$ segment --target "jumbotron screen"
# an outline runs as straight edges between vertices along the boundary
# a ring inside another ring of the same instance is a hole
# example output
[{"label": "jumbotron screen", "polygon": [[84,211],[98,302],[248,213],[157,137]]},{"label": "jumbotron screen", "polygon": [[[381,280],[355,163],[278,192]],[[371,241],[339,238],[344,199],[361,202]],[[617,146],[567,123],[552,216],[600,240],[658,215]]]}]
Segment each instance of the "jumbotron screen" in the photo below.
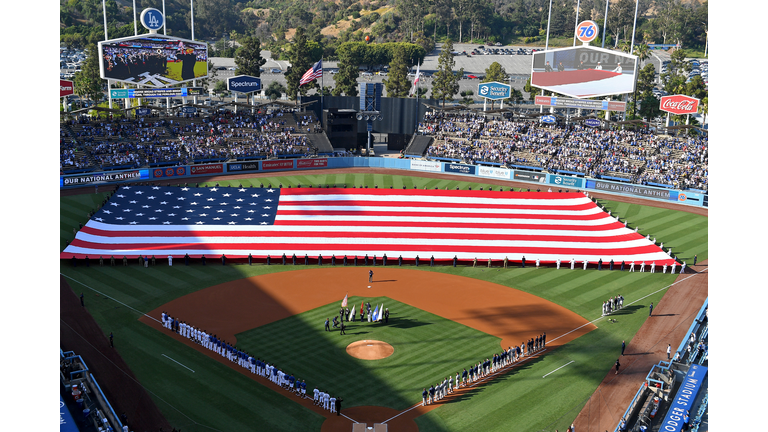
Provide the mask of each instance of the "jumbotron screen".
[{"label": "jumbotron screen", "polygon": [[208,73],[208,53],[206,44],[177,38],[170,38],[159,35],[145,35],[99,42],[100,68],[101,78],[153,87],[163,87],[206,77]]},{"label": "jumbotron screen", "polygon": [[600,48],[585,46],[544,51],[533,53],[532,64],[531,85],[553,92],[577,98],[583,98],[630,93],[634,90],[635,76],[636,56]]}]

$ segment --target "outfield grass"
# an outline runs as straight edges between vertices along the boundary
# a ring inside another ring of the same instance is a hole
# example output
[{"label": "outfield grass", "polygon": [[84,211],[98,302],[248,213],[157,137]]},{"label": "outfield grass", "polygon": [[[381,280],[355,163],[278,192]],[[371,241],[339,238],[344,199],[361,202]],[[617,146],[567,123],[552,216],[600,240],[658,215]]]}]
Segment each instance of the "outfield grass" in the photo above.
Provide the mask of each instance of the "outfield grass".
[{"label": "outfield grass", "polygon": [[[137,321],[140,314],[181,296],[220,283],[268,273],[295,270],[293,266],[242,265],[139,268],[133,261],[130,267],[70,267],[68,262],[61,262],[61,270],[76,293],[85,292],[87,307],[106,334],[115,332],[115,346],[173,426],[188,431],[284,430],[288,431],[319,430],[323,418],[225,366]],[[598,329],[507,375],[417,419],[421,431],[512,430],[564,430],[570,423],[612,366],[620,350],[621,340],[629,342],[647,317],[647,304],[659,301],[675,276],[644,273],[517,268],[508,270],[464,267],[422,267],[418,270],[442,272],[484,280],[529,292],[561,305],[591,320],[599,317],[603,300],[622,293],[628,306],[616,316],[618,323],[597,322]],[[337,388],[347,407],[365,404],[386,405],[399,409],[420,400],[420,390],[438,377],[460,369],[498,350],[498,339],[435,316],[388,299],[381,299],[391,311],[407,311],[408,316],[430,324],[406,329],[361,327],[375,339],[394,342],[396,354],[373,367],[344,356],[340,335],[323,333],[322,320],[339,311],[329,305],[238,335],[238,342],[253,344],[254,351],[271,353],[267,358],[307,381],[309,388],[323,383],[332,394]],[[672,247],[678,257],[691,263],[695,253],[701,261],[707,258],[707,218],[684,212],[606,201],[606,207],[653,237]],[[282,185],[333,184],[430,188],[487,187],[481,183],[371,174],[312,174],[233,181],[232,185],[269,184]],[[72,227],[86,221],[87,212],[103,201],[106,193],[61,198],[61,247],[72,238]],[[397,344],[424,342],[407,340],[417,333],[438,339],[427,353],[400,357]],[[414,372],[430,365],[434,366],[423,378]],[[298,339],[283,340],[288,328]],[[191,369],[194,373],[167,359],[171,357]],[[574,362],[546,377],[542,376],[570,362]]]}]

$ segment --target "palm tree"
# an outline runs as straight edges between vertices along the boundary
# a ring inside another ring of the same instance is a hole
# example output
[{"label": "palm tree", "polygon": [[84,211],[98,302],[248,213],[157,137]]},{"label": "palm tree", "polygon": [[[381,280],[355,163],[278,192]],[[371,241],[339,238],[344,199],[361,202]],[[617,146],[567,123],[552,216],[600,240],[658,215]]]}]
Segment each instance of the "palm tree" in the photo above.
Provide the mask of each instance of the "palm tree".
[{"label": "palm tree", "polygon": [[[649,58],[650,58],[650,50],[647,44],[639,44],[634,47],[634,55],[638,56],[638,61],[641,62]],[[633,98],[633,117],[636,117],[637,81],[635,84],[635,92]],[[629,47],[626,43],[622,43],[622,51],[629,52]],[[635,77],[636,82],[639,76],[638,73]],[[638,63],[638,71],[640,65]]]},{"label": "palm tree", "polygon": [[706,119],[708,114],[708,96],[703,98],[700,102],[699,106],[699,110],[701,113],[703,117],[702,118],[702,124],[706,123]]},{"label": "palm tree", "polygon": [[637,56],[640,61],[643,61],[647,59],[651,56],[650,50],[647,44],[642,43],[642,44],[635,45],[633,54]]}]

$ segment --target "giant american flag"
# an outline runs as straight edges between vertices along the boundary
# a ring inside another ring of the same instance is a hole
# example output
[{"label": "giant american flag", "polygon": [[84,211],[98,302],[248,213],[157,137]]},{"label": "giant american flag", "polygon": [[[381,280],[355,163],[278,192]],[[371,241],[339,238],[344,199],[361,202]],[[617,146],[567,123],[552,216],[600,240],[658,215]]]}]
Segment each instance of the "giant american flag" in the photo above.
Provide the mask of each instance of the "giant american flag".
[{"label": "giant american flag", "polygon": [[463,190],[437,190],[358,188],[272,188],[125,186],[119,188],[103,207],[91,218],[61,254],[61,258],[110,256],[134,258],[140,255],[208,257],[247,257],[262,258],[296,254],[301,257],[380,256],[444,260],[501,259],[551,262],[588,261],[594,264],[598,261],[672,263],[673,259],[652,242],[606,213],[582,193],[518,192]]}]

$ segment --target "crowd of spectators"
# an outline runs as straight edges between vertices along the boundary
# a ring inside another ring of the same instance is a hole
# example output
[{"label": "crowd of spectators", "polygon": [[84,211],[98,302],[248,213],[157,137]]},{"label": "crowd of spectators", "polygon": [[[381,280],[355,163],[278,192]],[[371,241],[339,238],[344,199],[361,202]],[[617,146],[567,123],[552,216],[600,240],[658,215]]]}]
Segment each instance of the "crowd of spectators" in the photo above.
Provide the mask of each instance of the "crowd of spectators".
[{"label": "crowd of spectators", "polygon": [[429,112],[419,125],[419,133],[433,136],[435,140],[425,154],[429,158],[463,162],[471,164],[480,163],[580,175],[624,181],[639,184],[659,185],[683,189],[688,188],[708,190],[708,139],[702,138],[660,136],[648,129],[604,129],[587,127],[578,123],[566,125],[541,123],[537,120],[513,119],[486,117],[482,113],[466,112]]},{"label": "crowd of spectators", "polygon": [[60,130],[60,171],[168,165],[183,165],[214,160],[308,156],[313,153],[312,145],[305,134],[319,131],[319,124],[313,114],[304,112],[295,114],[289,111],[281,111],[234,113],[226,110],[205,116],[182,114],[162,118],[156,114],[135,119],[106,120],[102,119],[91,120],[86,116],[79,116],[62,122]]},{"label": "crowd of spectators", "polygon": [[[708,190],[708,138],[660,136],[647,129],[603,129],[587,127],[580,124],[550,125],[531,120],[490,117],[475,112],[428,112],[419,126],[419,133],[433,136],[435,140],[425,153],[428,158],[472,164],[479,163],[568,174],[583,175],[640,184]],[[99,168],[182,165],[215,160],[308,156],[312,154],[312,147],[306,134],[320,131],[320,125],[312,113],[275,110],[259,113],[222,111],[203,117],[185,115],[114,120],[90,120],[83,115],[62,123],[60,143],[60,166],[62,171]]]}]

